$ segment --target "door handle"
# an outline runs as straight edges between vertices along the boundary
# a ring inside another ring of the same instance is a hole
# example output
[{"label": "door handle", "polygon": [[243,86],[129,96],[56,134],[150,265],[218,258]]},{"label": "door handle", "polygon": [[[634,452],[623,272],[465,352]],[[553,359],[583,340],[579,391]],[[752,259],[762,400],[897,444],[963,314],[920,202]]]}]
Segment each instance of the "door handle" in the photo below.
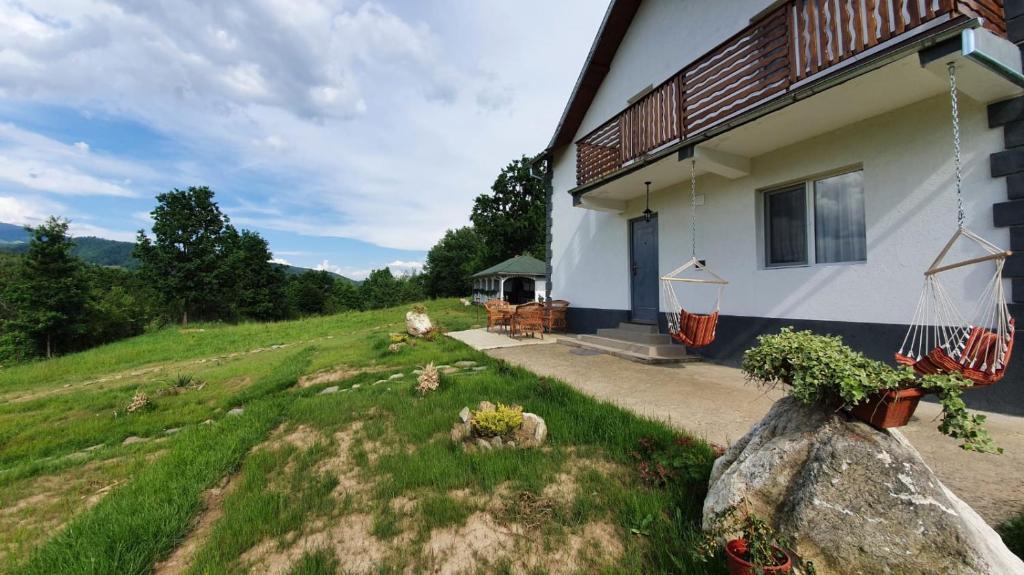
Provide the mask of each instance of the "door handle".
[{"label": "door handle", "polygon": [[638,265],[634,263],[631,267],[632,275],[636,277],[639,267]]}]

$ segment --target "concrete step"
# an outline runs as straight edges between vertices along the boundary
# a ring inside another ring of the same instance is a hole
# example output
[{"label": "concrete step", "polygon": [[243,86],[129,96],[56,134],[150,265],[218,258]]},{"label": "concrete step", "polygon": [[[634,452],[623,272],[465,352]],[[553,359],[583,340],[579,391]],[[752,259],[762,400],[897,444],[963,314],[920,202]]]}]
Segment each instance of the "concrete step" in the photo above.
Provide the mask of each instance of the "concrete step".
[{"label": "concrete step", "polygon": [[640,333],[653,334],[659,334],[658,326],[655,324],[640,323],[624,322],[620,322],[618,329],[632,331]]},{"label": "concrete step", "polygon": [[667,345],[672,343],[671,337],[665,334],[644,332],[630,329],[617,328],[597,329],[597,336],[612,339],[620,340],[649,345]]},{"label": "concrete step", "polygon": [[638,346],[643,350],[638,352],[628,347],[627,342],[623,342],[595,336],[578,336],[578,339],[568,338],[561,338],[558,342],[564,345],[597,351],[610,355],[646,364],[659,364],[693,362],[700,361],[700,357],[687,354],[683,346],[675,345],[671,346],[677,350],[668,355],[652,355],[649,348],[659,348],[663,346]]}]

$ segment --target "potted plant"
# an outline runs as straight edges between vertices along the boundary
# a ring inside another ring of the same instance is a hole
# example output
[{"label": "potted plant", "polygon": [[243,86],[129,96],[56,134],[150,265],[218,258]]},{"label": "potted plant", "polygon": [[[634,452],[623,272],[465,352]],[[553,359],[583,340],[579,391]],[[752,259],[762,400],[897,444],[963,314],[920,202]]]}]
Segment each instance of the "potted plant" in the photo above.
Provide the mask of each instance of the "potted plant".
[{"label": "potted plant", "polygon": [[819,404],[832,409],[849,411],[855,416],[879,428],[897,427],[906,424],[924,395],[935,392],[944,411],[939,431],[962,442],[963,449],[1000,454],[984,426],[985,416],[968,412],[960,394],[973,383],[958,374],[935,374],[919,377],[908,367],[895,368],[869,358],[845,345],[839,337],[817,335],[809,331],[795,331],[791,328],[783,328],[780,333],[760,336],[757,345],[745,352],[742,367],[749,380],[763,386],[786,385],[791,396],[806,404]]},{"label": "potted plant", "polygon": [[728,507],[713,517],[698,550],[698,556],[704,560],[716,556],[720,547],[724,548],[727,565],[730,575],[762,575],[790,573],[792,569],[792,561],[785,549],[791,544],[788,538],[776,532],[765,519],[749,511],[749,503],[744,501],[742,509],[735,505]]}]

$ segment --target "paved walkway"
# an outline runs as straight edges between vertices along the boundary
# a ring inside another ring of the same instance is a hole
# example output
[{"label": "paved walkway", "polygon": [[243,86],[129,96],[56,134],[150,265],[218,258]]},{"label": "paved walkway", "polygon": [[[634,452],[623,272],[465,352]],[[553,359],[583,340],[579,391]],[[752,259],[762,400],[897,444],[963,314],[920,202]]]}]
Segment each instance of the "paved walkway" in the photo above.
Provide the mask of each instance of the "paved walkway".
[{"label": "paved walkway", "polygon": [[557,343],[557,337],[547,334],[543,337],[522,337],[512,338],[502,331],[489,331],[483,327],[464,331],[448,332],[447,335],[464,343],[477,350],[486,350]]},{"label": "paved walkway", "polygon": [[[595,397],[615,403],[643,415],[662,420],[724,446],[736,441],[761,419],[775,400],[783,395],[781,390],[766,392],[746,382],[740,370],[707,363],[695,363],[663,366],[642,364],[563,345],[491,349],[488,354],[524,367],[538,374],[556,377]],[[1024,511],[1024,418],[988,413],[988,426],[997,444],[1006,449],[1003,455],[978,454],[961,450],[956,442],[937,432],[939,408],[937,404],[921,403],[912,422],[902,430],[943,482],[973,507],[990,523],[997,524]]]}]

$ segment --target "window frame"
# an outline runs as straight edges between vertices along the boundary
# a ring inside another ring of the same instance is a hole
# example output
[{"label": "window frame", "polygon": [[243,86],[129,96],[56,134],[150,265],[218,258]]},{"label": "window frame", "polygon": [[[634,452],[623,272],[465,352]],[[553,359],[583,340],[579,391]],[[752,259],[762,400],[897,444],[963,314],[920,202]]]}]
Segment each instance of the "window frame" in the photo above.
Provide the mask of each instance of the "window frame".
[{"label": "window frame", "polygon": [[[797,268],[817,266],[833,266],[862,265],[868,263],[869,253],[865,248],[865,259],[836,262],[817,262],[817,238],[816,234],[817,212],[815,182],[856,172],[864,172],[863,166],[858,164],[816,174],[757,190],[758,210],[757,209],[758,237],[761,244],[760,255],[761,268],[767,270]],[[769,223],[767,197],[775,193],[792,191],[802,186],[804,191],[805,225],[804,236],[805,246],[805,262],[799,263],[773,264],[769,262]],[[868,200],[866,188],[863,195],[864,203],[865,241],[867,249],[868,218],[867,208]]]}]

